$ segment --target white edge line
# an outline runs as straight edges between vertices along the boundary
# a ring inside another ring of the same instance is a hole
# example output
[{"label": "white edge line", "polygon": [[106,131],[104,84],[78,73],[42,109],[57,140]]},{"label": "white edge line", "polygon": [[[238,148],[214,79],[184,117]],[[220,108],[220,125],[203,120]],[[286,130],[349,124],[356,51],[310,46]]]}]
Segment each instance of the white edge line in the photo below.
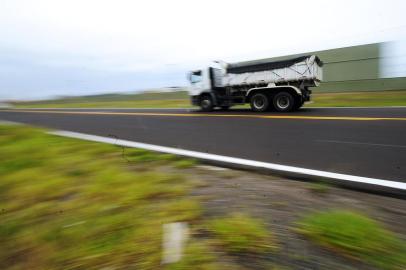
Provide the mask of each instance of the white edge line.
[{"label": "white edge line", "polygon": [[0,120],[0,125],[22,125],[22,123],[10,121],[4,120]]},{"label": "white edge line", "polygon": [[304,175],[315,176],[353,182],[362,183],[381,186],[403,190],[406,190],[406,183],[399,182],[388,180],[371,178],[323,171],[285,165],[264,162],[226,156],[219,155],[187,150],[149,144],[118,139],[68,131],[58,130],[50,132],[48,133],[54,135],[80,139],[117,145],[129,147],[140,148],[147,150],[172,154],[206,160],[215,161],[252,167],[268,169],[277,171],[295,173]]}]

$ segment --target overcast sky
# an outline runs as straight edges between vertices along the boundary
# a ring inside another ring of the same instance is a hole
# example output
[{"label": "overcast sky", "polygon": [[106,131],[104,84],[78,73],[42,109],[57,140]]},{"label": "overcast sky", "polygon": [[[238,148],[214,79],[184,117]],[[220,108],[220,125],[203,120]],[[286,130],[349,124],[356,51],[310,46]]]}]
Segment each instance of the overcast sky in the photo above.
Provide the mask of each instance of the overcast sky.
[{"label": "overcast sky", "polygon": [[39,98],[62,95],[74,95],[118,91],[127,91],[168,86],[181,86],[186,84],[186,70],[202,67],[213,60],[238,61],[383,41],[406,37],[405,0],[368,1],[326,0],[243,1],[207,0],[201,1],[161,0],[115,1],[91,0],[0,0],[0,99]]}]

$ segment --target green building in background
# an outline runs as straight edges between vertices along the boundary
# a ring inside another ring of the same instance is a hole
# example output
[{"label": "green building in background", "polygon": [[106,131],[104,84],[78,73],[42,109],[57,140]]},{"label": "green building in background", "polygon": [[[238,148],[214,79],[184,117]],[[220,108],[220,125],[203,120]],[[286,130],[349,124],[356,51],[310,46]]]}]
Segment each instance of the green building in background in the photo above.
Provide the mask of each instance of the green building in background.
[{"label": "green building in background", "polygon": [[275,61],[282,60],[302,55],[317,54],[324,63],[323,70],[323,83],[318,87],[313,89],[314,92],[332,92],[355,91],[369,91],[392,90],[406,90],[406,77],[384,77],[382,68],[384,68],[384,53],[385,43],[371,44],[347,47],[299,54],[272,58]]}]

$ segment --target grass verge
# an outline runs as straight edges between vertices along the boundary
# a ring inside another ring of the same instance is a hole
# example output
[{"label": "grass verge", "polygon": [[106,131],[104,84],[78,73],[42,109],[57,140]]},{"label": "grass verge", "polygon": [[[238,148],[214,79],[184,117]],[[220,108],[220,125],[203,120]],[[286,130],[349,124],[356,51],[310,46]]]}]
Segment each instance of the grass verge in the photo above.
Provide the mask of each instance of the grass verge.
[{"label": "grass verge", "polygon": [[18,108],[94,108],[178,108],[191,107],[188,94],[186,91],[176,91],[172,92],[158,92],[148,93],[148,92],[136,94],[112,94],[62,98],[49,100],[18,102],[11,103]]},{"label": "grass verge", "polygon": [[308,184],[308,189],[315,194],[323,195],[327,194],[330,190],[330,186],[331,187],[328,183],[322,182],[313,182]]},{"label": "grass verge", "polygon": [[305,217],[298,225],[298,231],[309,237],[320,244],[330,248],[348,256],[364,261],[381,269],[400,270],[406,265],[406,245],[392,233],[384,228],[377,222],[366,216],[358,213],[342,210],[332,210],[324,212],[319,212]]},{"label": "grass verge", "polygon": [[390,106],[406,106],[406,90],[401,91],[382,91],[360,92],[353,92],[331,93],[314,93],[312,96],[313,103],[304,105],[307,107],[358,107],[356,106],[365,107]]},{"label": "grass verge", "polygon": [[253,218],[245,214],[239,213],[234,213],[227,217],[215,219],[207,223],[207,227],[208,231],[214,234],[221,246],[225,247],[226,250],[232,253],[262,253],[276,250],[278,246],[274,237],[265,227],[261,220]]},{"label": "grass verge", "polygon": [[[153,169],[159,164],[169,166],[184,159],[170,155],[164,155],[137,149],[128,149],[124,152],[115,146],[77,140],[48,135],[41,130],[24,126],[0,125],[0,208],[1,212],[0,227],[0,269],[162,269],[161,258],[162,224],[171,222],[184,221],[193,224],[200,221],[202,210],[199,201],[188,195],[195,184],[185,176],[175,173],[161,172]],[[201,262],[200,269],[214,269],[216,258],[208,245],[205,249],[206,253],[203,260],[194,252],[188,252],[182,261],[182,269],[190,269],[195,262]],[[190,245],[195,246],[192,238]]]},{"label": "grass verge", "polygon": [[137,100],[129,101],[125,100],[121,101],[92,101],[70,102],[68,101],[63,103],[55,102],[52,100],[47,101],[49,102],[35,103],[26,102],[22,103],[16,103],[14,104],[16,108],[187,108],[191,107],[189,99],[174,99],[170,100]]},{"label": "grass verge", "polygon": [[[125,95],[107,95],[102,98],[98,96],[92,97],[69,98],[63,99],[25,102],[17,102],[11,103],[17,108],[188,108],[192,107],[188,95],[186,91],[180,91],[172,94],[164,93]],[[314,93],[312,97],[313,103],[304,105],[307,107],[322,107],[326,106],[337,107],[342,107],[346,106],[350,107],[361,106],[369,107],[384,106],[406,106],[406,90],[401,90],[397,91],[385,91],[353,92],[331,93]],[[238,106],[235,108],[249,108],[248,104],[243,106]]]}]

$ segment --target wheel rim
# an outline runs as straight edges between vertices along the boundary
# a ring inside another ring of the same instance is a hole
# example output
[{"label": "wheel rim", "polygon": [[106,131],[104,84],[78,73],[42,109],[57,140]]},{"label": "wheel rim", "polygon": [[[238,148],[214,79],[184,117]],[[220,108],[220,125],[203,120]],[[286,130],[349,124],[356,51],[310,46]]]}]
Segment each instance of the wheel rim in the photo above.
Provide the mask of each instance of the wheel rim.
[{"label": "wheel rim", "polygon": [[256,96],[253,103],[255,108],[258,109],[262,109],[265,105],[265,101],[263,97],[259,96],[257,98]]},{"label": "wheel rim", "polygon": [[279,98],[278,96],[277,102],[277,106],[282,109],[285,109],[289,107],[290,105],[290,101],[288,97],[286,96],[280,96]]},{"label": "wheel rim", "polygon": [[207,108],[211,106],[211,101],[208,99],[203,99],[201,103],[201,105],[203,108]]}]

